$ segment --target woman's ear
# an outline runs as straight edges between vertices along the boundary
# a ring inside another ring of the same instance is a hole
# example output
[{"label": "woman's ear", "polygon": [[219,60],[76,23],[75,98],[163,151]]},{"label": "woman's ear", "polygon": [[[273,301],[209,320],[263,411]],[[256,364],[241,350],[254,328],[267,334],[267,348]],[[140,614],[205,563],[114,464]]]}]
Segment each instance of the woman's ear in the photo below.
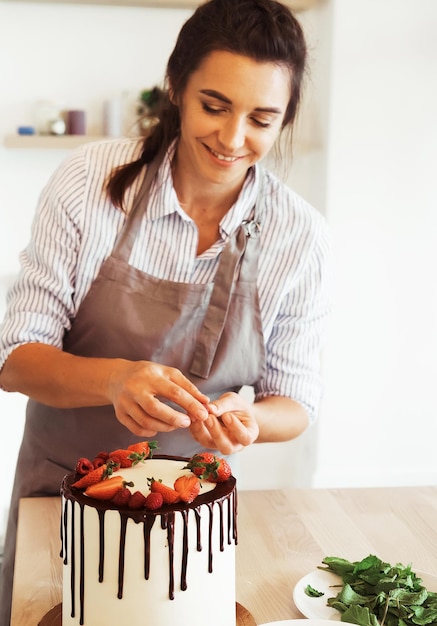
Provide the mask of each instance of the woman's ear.
[{"label": "woman's ear", "polygon": [[170,83],[168,86],[168,94],[170,102],[174,105],[177,106],[177,102],[175,97],[173,88],[172,87]]}]

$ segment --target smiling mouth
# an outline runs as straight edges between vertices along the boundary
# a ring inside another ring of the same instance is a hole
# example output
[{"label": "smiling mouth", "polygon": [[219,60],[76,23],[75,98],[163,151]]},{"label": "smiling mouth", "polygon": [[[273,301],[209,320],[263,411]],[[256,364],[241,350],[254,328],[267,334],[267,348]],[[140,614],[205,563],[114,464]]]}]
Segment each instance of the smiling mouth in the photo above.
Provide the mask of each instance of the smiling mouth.
[{"label": "smiling mouth", "polygon": [[222,161],[231,163],[237,161],[239,157],[226,156],[213,150],[212,148],[208,147],[209,150],[217,159]]}]

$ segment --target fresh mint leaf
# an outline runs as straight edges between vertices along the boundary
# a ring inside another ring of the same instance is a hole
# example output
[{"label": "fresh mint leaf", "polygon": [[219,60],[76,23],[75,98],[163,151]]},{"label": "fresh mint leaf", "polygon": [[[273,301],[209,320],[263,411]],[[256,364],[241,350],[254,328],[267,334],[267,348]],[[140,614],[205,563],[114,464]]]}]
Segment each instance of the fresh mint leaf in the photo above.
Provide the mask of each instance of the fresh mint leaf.
[{"label": "fresh mint leaf", "polygon": [[405,566],[399,563],[392,565],[383,561],[376,556],[371,554],[360,561],[352,562],[339,557],[325,557],[322,562],[325,567],[320,566],[319,569],[333,572],[341,578],[342,584],[336,596],[327,599],[327,605],[341,612],[341,620],[360,626],[437,626],[437,592],[428,591],[424,586],[421,579],[412,569],[410,565]]},{"label": "fresh mint leaf", "polygon": [[308,584],[305,588],[305,594],[311,597],[320,597],[324,595],[324,592],[319,591],[314,588],[310,585]]}]

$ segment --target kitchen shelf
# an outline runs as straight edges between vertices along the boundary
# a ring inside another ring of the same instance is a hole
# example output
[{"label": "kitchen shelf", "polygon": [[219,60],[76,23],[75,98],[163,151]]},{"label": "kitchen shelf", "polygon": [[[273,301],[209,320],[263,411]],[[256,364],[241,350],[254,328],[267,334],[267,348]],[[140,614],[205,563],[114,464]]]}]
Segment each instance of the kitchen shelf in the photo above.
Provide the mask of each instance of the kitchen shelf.
[{"label": "kitchen shelf", "polygon": [[17,134],[13,135],[7,135],[4,140],[4,144],[6,148],[30,149],[71,149],[79,146],[85,143],[107,139],[107,137],[94,135],[65,135],[61,136],[49,135],[22,135]]},{"label": "kitchen shelf", "polygon": [[[151,7],[160,8],[194,8],[201,3],[195,0],[30,0],[33,2],[47,2],[65,4],[88,4],[101,5],[124,6]],[[291,10],[298,12],[309,9],[318,4],[321,0],[285,0],[285,4],[289,6]],[[22,0],[6,0],[11,2],[24,1]]]}]

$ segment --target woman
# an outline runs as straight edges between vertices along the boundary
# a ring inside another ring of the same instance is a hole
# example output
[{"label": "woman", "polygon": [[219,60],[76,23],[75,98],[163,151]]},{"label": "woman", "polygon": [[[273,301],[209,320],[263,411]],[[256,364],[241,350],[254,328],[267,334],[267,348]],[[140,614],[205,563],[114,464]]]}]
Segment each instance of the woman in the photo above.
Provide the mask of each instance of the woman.
[{"label": "woman", "polygon": [[[159,122],[145,139],[125,139],[82,146],[57,170],[42,195],[33,226],[31,242],[21,258],[23,267],[10,296],[8,312],[2,328],[0,385],[7,391],[18,391],[29,396],[24,435],[18,461],[7,534],[1,604],[1,626],[7,626],[18,497],[33,495],[57,495],[62,477],[81,456],[93,456],[97,449],[111,450],[151,436],[158,440],[159,452],[187,456],[204,447],[228,456],[255,442],[284,441],[298,436],[315,418],[320,395],[319,352],[328,303],[326,223],[318,213],[257,163],[271,151],[282,129],[293,124],[299,102],[307,50],[301,28],[288,9],[273,0],[212,0],[201,5],[184,25],[168,64],[165,96]],[[244,384],[254,386],[254,403],[237,393]]]}]

